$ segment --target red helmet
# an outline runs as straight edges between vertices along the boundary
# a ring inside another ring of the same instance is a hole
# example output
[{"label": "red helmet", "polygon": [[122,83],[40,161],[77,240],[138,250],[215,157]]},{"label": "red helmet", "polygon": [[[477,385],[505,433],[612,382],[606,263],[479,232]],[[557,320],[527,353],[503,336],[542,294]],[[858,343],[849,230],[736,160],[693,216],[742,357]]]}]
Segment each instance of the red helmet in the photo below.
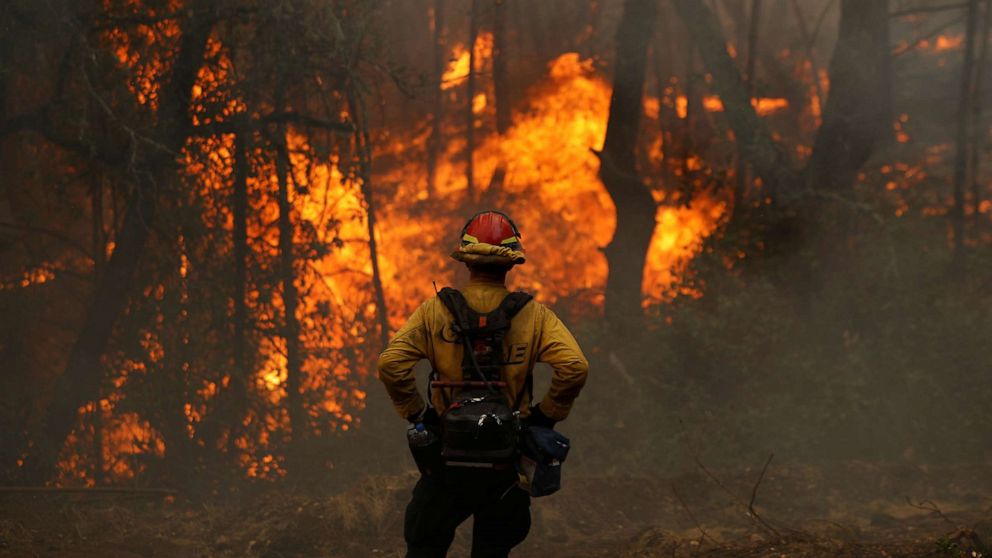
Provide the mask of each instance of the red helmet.
[{"label": "red helmet", "polygon": [[520,241],[521,236],[513,221],[505,214],[498,211],[488,210],[477,213],[471,217],[461,231],[461,240],[462,246],[474,243],[485,243],[498,246],[505,246],[513,250],[519,251],[523,249]]}]

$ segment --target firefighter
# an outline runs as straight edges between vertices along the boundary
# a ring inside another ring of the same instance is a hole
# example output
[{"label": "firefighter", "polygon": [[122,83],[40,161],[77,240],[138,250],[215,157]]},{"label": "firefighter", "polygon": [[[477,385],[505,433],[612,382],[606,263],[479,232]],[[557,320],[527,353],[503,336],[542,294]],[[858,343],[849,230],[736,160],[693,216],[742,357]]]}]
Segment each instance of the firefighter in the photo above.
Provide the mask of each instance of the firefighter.
[{"label": "firefighter", "polygon": [[[506,557],[512,548],[524,540],[530,528],[530,495],[522,484],[514,464],[494,463],[489,467],[457,467],[438,459],[439,466],[433,471],[424,468],[406,510],[404,528],[408,558],[445,557],[458,525],[473,515],[472,558]],[[509,329],[501,337],[499,364],[502,395],[525,425],[552,428],[555,423],[565,419],[585,382],[589,364],[571,333],[551,310],[527,296],[509,321]],[[460,344],[452,328],[453,315],[440,295],[424,302],[398,331],[378,360],[378,373],[399,415],[414,424],[436,429],[455,392],[448,388],[432,387],[426,404],[415,383],[414,364],[426,358],[433,367],[432,377],[453,382],[466,379],[466,345]],[[471,275],[467,286],[460,291],[470,310],[479,313],[495,312],[511,298],[505,285],[506,273],[514,266],[526,262],[519,231],[507,215],[493,210],[475,214],[461,230],[461,245],[450,257],[466,264]],[[537,361],[549,364],[554,372],[546,395],[535,405],[531,400],[532,370]]]}]

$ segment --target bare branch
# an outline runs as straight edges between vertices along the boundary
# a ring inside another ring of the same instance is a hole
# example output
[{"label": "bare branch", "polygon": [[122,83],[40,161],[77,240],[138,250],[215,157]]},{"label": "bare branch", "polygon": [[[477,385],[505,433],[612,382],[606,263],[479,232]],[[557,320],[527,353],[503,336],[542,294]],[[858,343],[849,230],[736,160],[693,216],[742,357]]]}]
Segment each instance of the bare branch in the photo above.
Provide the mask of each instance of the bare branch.
[{"label": "bare branch", "polygon": [[947,29],[964,21],[964,17],[956,18],[938,26],[929,32],[913,41],[904,47],[893,50],[892,55],[894,57],[900,56],[909,52],[920,46],[933,37],[938,35]]},{"label": "bare branch", "polygon": [[[298,124],[308,127],[322,129],[341,134],[353,134],[355,129],[355,124],[350,121],[330,121],[311,116],[298,113],[291,111],[286,112],[274,113],[262,117],[257,121],[256,126],[271,124]],[[254,126],[246,117],[236,117],[225,121],[191,127],[190,135],[200,137],[249,131]]]},{"label": "bare branch", "polygon": [[93,260],[94,256],[86,247],[69,237],[59,232],[43,228],[26,225],[21,225],[10,223],[0,222],[0,228],[4,228],[13,230],[17,230],[29,233],[35,233],[51,237],[63,243],[77,251],[83,255],[88,259]]},{"label": "bare branch", "polygon": [[914,503],[907,495],[905,499],[908,504],[913,507],[919,509],[932,512],[953,527],[957,528],[959,526],[945,515],[933,501],[929,500],[921,500]]},{"label": "bare branch", "polygon": [[759,487],[770,464],[774,456],[774,452],[769,456],[752,490],[751,497],[748,506],[748,511],[757,517],[758,515],[754,508],[754,505]]},{"label": "bare branch", "polygon": [[670,487],[673,494],[677,500],[686,512],[689,517],[693,522],[700,533],[700,548],[702,545],[702,541],[708,539],[714,544],[718,544],[705,530],[675,488],[674,484],[671,484]]},{"label": "bare branch", "polygon": [[0,127],[0,137],[25,131],[35,132],[54,145],[68,151],[87,158],[97,160],[109,166],[117,166],[124,162],[123,158],[117,155],[113,155],[101,149],[95,144],[60,134],[52,123],[48,116],[48,107],[46,106],[36,111],[16,116],[5,121]]},{"label": "bare branch", "polygon": [[782,539],[780,531],[766,521],[753,511],[753,507],[742,500],[731,490],[714,474],[704,465],[696,454],[693,454],[693,459],[697,466],[720,488],[734,500],[749,511],[749,517],[752,517],[758,524],[769,532]]}]

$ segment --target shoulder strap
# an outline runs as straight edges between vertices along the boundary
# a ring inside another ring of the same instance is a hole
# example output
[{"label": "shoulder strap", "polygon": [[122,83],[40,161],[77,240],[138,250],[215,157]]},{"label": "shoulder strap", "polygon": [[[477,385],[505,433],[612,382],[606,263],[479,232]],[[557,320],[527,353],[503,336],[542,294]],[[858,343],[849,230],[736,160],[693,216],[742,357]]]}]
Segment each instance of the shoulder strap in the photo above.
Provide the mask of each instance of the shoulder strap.
[{"label": "shoulder strap", "polygon": [[455,289],[448,287],[444,287],[438,294],[439,299],[454,317],[455,323],[459,330],[455,332],[460,335],[465,332],[471,329],[473,325],[472,314],[474,314],[461,292]]},{"label": "shoulder strap", "polygon": [[[465,361],[468,361],[469,367],[477,376],[479,380],[484,382],[488,380],[476,360],[473,347],[469,338],[469,332],[472,328],[472,324],[476,322],[478,314],[469,307],[462,293],[449,287],[445,287],[438,293],[438,297],[453,316],[455,333],[461,339],[464,349],[463,372],[465,368]],[[495,392],[495,388],[490,385],[489,390]]]},{"label": "shoulder strap", "polygon": [[506,315],[508,319],[512,319],[533,298],[531,294],[521,291],[517,291],[507,295],[500,304],[499,309]]}]

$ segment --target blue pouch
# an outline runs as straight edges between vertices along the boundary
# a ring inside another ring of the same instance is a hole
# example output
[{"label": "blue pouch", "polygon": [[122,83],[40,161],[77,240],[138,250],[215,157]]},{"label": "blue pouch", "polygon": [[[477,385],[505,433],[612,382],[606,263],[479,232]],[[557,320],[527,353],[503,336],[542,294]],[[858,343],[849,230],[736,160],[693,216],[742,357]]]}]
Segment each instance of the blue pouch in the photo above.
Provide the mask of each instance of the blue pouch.
[{"label": "blue pouch", "polygon": [[567,456],[570,446],[570,442],[568,438],[550,428],[531,426],[523,429],[521,444],[520,468],[527,478],[529,483],[529,492],[532,497],[539,497],[552,494],[561,488],[561,466]]}]

